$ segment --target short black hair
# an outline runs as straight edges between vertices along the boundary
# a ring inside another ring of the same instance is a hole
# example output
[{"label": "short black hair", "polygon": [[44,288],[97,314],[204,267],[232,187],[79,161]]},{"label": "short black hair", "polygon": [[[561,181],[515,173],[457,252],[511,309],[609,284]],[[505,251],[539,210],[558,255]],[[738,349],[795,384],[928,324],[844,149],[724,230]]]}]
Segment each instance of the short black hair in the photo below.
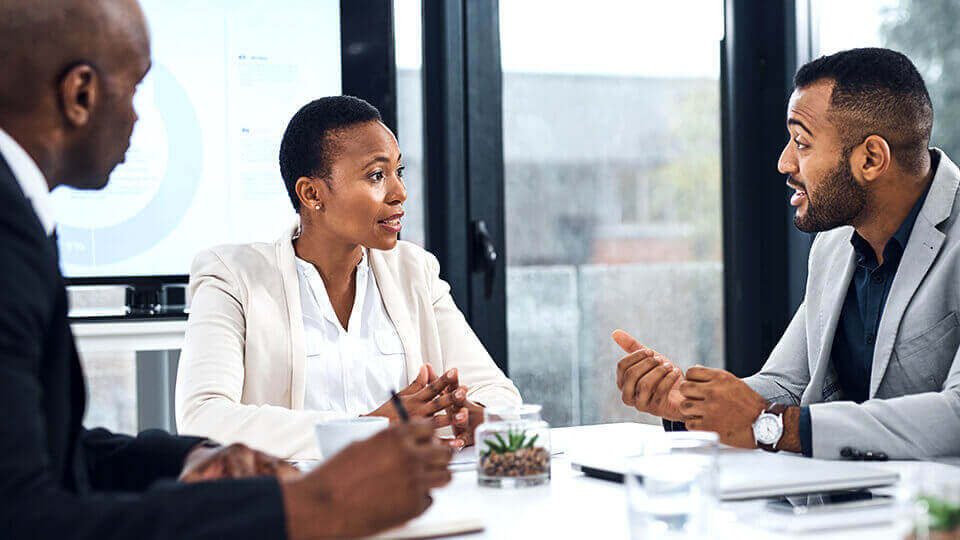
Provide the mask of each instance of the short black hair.
[{"label": "short black hair", "polygon": [[287,192],[294,207],[299,213],[300,203],[295,186],[300,177],[315,177],[324,178],[329,176],[331,159],[335,151],[330,139],[340,131],[354,125],[369,122],[382,121],[379,111],[367,101],[356,97],[343,95],[326,97],[315,100],[302,107],[291,119],[286,129],[280,146],[279,159],[280,170]]},{"label": "short black hair", "polygon": [[928,91],[922,77],[913,63],[903,54],[886,48],[859,48],[843,51],[811,61],[799,69],[794,78],[795,87],[799,89],[825,79],[834,81],[829,111],[834,123],[838,126],[845,149],[854,147],[871,134],[879,135],[887,141],[895,158],[908,172],[920,172],[927,158],[933,123],[933,107]]}]

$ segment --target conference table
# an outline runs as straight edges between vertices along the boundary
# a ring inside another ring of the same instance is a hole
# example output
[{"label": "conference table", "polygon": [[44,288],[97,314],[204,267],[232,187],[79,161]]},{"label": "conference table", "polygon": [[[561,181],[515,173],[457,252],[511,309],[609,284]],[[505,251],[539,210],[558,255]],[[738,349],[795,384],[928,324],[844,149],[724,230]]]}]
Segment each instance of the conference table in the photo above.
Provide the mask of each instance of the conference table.
[{"label": "conference table", "polygon": [[[632,442],[663,431],[659,426],[630,423],[620,423],[552,429],[551,433],[553,450],[564,452],[553,457],[551,482],[543,486],[514,489],[478,487],[476,472],[471,468],[454,472],[451,484],[434,492],[434,503],[427,513],[412,523],[427,525],[449,519],[453,521],[472,518],[483,523],[484,531],[454,538],[486,539],[525,538],[555,538],[628,539],[630,534],[624,485],[585,476],[571,467],[571,459],[578,455],[610,454],[618,449],[627,449]],[[849,527],[800,535],[777,533],[755,525],[766,510],[764,501],[721,502],[711,517],[711,538],[830,539],[863,539],[904,538],[893,526]],[[939,463],[901,462],[890,461],[871,465],[897,470],[909,467],[923,467],[929,473],[960,485],[960,467]]]}]

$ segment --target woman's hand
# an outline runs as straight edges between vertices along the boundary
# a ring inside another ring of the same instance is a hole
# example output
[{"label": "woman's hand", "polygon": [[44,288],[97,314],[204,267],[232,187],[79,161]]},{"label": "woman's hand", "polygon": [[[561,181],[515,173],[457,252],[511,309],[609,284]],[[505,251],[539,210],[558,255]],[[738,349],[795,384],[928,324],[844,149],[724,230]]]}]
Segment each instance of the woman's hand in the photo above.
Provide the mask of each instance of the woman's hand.
[{"label": "woman's hand", "polygon": [[450,444],[455,448],[461,448],[475,444],[474,435],[476,427],[484,422],[484,407],[465,398],[469,388],[465,386],[460,386],[453,391],[447,390],[452,396],[453,404],[446,409],[447,421],[452,427],[455,438],[450,440]]},{"label": "woman's hand", "polygon": [[[433,418],[435,427],[441,427],[447,424],[439,417],[434,418],[434,414],[451,406],[454,402],[454,398],[451,392],[443,392],[450,386],[456,387],[458,379],[456,369],[452,369],[438,377],[434,375],[432,369],[428,364],[422,367],[418,376],[407,388],[397,394],[410,418]],[[389,400],[366,416],[379,416],[388,418],[392,424],[399,421],[399,414],[393,402]]]}]

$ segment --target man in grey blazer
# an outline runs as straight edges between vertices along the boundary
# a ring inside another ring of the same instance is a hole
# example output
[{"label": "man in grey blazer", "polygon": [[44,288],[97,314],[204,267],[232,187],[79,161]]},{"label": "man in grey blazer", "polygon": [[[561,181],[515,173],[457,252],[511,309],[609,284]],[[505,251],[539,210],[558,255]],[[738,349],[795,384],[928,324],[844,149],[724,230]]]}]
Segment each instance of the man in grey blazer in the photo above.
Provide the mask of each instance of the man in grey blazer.
[{"label": "man in grey blazer", "polygon": [[725,371],[693,366],[683,375],[668,360],[619,331],[613,337],[630,354],[618,364],[618,382],[624,402],[664,418],[666,427],[718,432],[722,442],[740,447],[790,451],[827,459],[870,452],[900,459],[960,455],[960,363],[957,359],[960,336],[960,205],[958,201],[959,169],[942,151],[928,148],[933,122],[932,104],[920,74],[904,55],[885,49],[855,49],[815,60],[798,70],[786,117],[790,137],[777,165],[795,191],[790,204],[796,207],[795,225],[805,232],[819,232],[810,253],[805,299],[759,374],[742,380]]}]

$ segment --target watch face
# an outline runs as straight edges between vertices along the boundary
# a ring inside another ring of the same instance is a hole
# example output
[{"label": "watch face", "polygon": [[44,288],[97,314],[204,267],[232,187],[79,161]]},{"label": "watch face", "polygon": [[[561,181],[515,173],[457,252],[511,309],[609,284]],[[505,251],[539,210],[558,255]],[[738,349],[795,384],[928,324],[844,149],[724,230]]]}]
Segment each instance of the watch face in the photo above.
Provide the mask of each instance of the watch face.
[{"label": "watch face", "polygon": [[763,414],[758,419],[756,423],[755,435],[758,443],[767,444],[772,444],[779,439],[782,429],[778,421],[776,416],[768,414]]}]

